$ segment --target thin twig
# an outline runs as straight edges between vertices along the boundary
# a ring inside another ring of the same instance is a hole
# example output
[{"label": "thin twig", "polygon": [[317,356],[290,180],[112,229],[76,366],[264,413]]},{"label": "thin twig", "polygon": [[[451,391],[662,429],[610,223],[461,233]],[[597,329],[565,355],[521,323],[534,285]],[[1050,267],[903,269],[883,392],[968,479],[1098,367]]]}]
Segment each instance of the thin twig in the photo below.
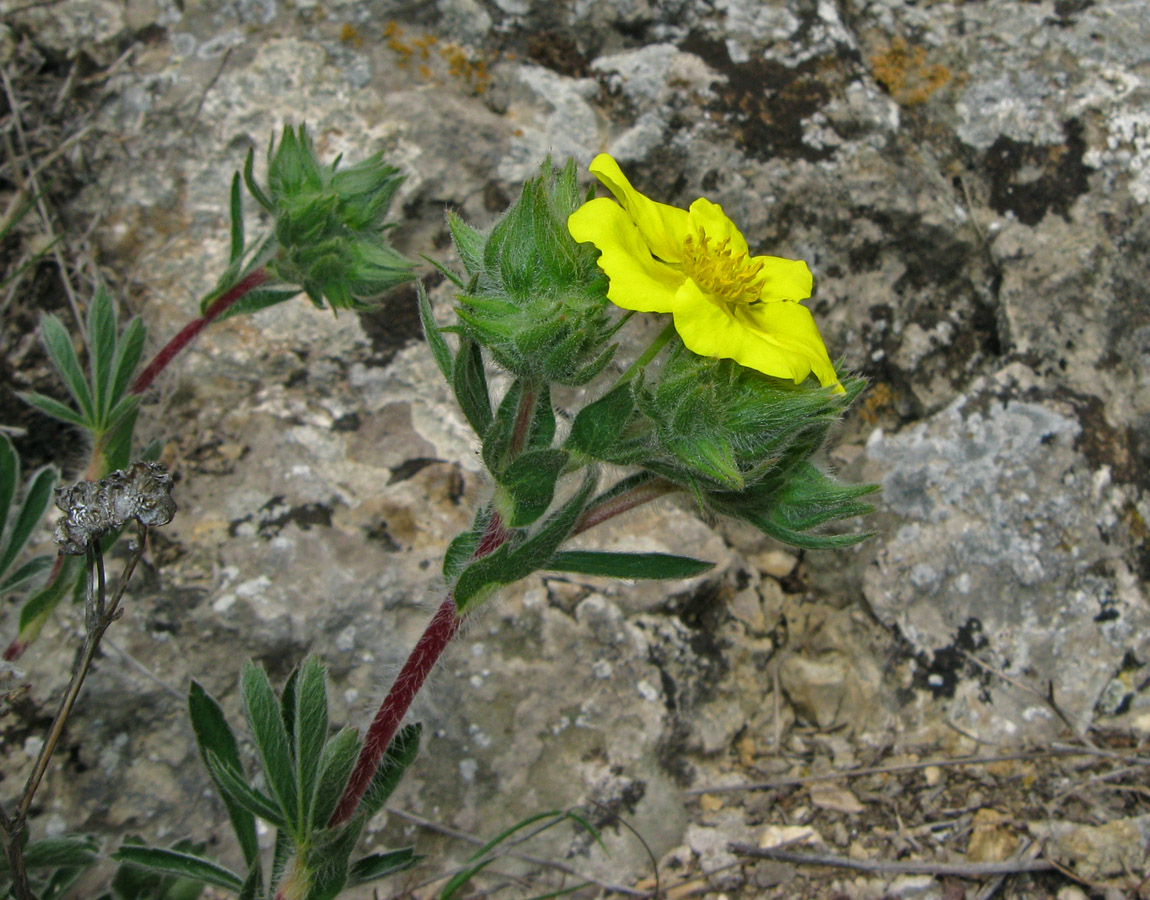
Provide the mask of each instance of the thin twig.
[{"label": "thin twig", "polygon": [[185,136],[189,135],[202,110],[207,97],[224,71],[234,47],[227,48],[217,69],[201,93],[195,109],[183,131]]},{"label": "thin twig", "polygon": [[134,669],[168,693],[182,702],[186,701],[186,694],[173,687],[156,675],[132,655],[105,634],[104,644],[110,647],[126,661]]},{"label": "thin twig", "polygon": [[1071,733],[1076,735],[1086,746],[1095,747],[1094,743],[1084,734],[1079,734],[1079,726],[1073,722],[1055,701],[1053,690],[1053,682],[1048,682],[1048,690],[1046,694],[1018,679],[1011,676],[980,659],[969,652],[960,648],[959,652],[976,665],[1019,689],[1039,699],[1050,708]]},{"label": "thin twig", "polygon": [[[35,174],[30,171],[28,178],[43,225],[49,236],[53,241],[53,254],[60,272],[60,279],[79,327],[79,332],[83,341],[87,347],[87,332],[84,326],[84,320],[69,275],[66,262],[55,241],[56,236],[44,197]],[[20,116],[17,98],[8,75],[6,67],[0,66],[0,76],[12,114],[13,127],[23,155],[31,171],[31,156]]]},{"label": "thin twig", "polygon": [[1047,871],[1055,868],[1053,863],[1045,859],[1015,859],[998,862],[971,863],[919,862],[895,862],[883,860],[858,860],[843,856],[805,853],[778,848],[762,848],[742,843],[730,843],[728,848],[733,852],[743,855],[777,860],[802,865],[817,865],[851,869],[880,875],[917,874],[977,878],[1026,872]]},{"label": "thin twig", "polygon": [[[648,898],[656,896],[651,892],[603,881],[592,876],[584,875],[566,864],[516,851],[508,851],[504,854],[524,862],[552,869],[575,878],[593,883],[603,890],[638,898]],[[488,842],[479,837],[424,818],[416,814],[393,808],[387,807],[388,813],[434,832],[478,846],[484,845]]]},{"label": "thin twig", "polygon": [[695,788],[685,791],[688,795],[770,789],[826,781],[843,780],[871,775],[890,774],[924,769],[932,766],[945,767],[968,765],[984,765],[997,762],[1041,759],[1055,756],[1078,755],[1084,752],[1082,748],[1063,748],[1053,747],[1049,750],[1011,753],[989,756],[963,757],[925,760],[915,763],[842,770],[835,770],[808,776],[787,776],[761,782],[753,782],[736,785],[720,785]]}]

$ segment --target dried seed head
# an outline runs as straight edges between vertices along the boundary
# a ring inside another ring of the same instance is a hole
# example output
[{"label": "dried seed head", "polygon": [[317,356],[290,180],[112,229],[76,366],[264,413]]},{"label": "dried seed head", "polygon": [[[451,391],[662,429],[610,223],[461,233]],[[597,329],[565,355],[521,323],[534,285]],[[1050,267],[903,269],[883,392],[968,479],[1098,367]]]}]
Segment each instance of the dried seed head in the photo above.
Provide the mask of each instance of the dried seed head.
[{"label": "dried seed head", "polygon": [[137,461],[126,469],[116,471],[100,481],[92,482],[82,481],[56,490],[56,506],[67,515],[58,520],[54,538],[63,554],[82,555],[94,541],[136,519],[146,526],[161,526],[170,522],[176,510],[176,505],[171,495],[172,479],[166,468],[160,463]]}]

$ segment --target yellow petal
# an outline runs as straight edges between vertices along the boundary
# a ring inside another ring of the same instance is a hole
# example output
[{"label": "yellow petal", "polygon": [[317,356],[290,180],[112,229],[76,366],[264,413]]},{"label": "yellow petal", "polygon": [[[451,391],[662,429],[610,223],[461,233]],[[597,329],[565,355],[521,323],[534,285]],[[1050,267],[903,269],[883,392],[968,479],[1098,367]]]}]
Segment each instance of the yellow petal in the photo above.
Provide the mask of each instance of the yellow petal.
[{"label": "yellow petal", "polygon": [[674,314],[675,325],[685,345],[699,355],[733,359],[740,364],[768,375],[801,383],[813,372],[823,386],[836,386],[839,393],[843,391],[810,311],[796,302],[785,301],[747,305],[709,299],[694,282],[687,280],[677,293]]},{"label": "yellow petal", "polygon": [[652,254],[665,262],[676,264],[681,263],[683,258],[682,249],[684,240],[689,233],[688,212],[682,209],[653,201],[634,189],[614,159],[606,154],[599,154],[592,162],[589,169],[612,193],[638,227]]},{"label": "yellow petal", "polygon": [[700,229],[704,231],[709,239],[709,246],[715,249],[726,239],[726,248],[734,255],[749,253],[747,242],[735,224],[726,216],[721,206],[701,197],[692,203],[688,211],[690,232],[696,237]]},{"label": "yellow petal", "polygon": [[750,264],[762,263],[761,277],[762,281],[761,299],[765,301],[787,300],[800,301],[810,297],[813,286],[813,278],[806,262],[771,256],[759,256],[750,258]]},{"label": "yellow petal", "polygon": [[592,242],[600,251],[598,265],[609,278],[608,298],[619,307],[642,312],[670,312],[674,304],[675,294],[685,277],[676,270],[653,258],[639,230],[625,211],[611,199],[599,198],[590,201],[574,212],[568,219],[568,229],[577,242]]}]

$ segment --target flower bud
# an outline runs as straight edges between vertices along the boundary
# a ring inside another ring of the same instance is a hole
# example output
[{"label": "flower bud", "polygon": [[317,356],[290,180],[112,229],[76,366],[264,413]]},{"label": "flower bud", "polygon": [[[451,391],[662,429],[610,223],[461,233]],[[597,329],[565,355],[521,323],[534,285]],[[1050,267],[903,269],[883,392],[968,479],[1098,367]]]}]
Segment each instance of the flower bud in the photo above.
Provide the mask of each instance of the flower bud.
[{"label": "flower bud", "polygon": [[539,176],[525,183],[520,197],[486,236],[451,215],[448,221],[470,280],[467,290],[459,295],[459,331],[489,350],[495,361],[518,378],[532,382],[578,385],[586,383],[606,366],[615,351],[609,341],[618,327],[607,314],[606,281],[596,266],[594,248],[577,245],[566,227],[566,220],[581,202],[573,162],[556,172],[548,159],[543,165]]}]

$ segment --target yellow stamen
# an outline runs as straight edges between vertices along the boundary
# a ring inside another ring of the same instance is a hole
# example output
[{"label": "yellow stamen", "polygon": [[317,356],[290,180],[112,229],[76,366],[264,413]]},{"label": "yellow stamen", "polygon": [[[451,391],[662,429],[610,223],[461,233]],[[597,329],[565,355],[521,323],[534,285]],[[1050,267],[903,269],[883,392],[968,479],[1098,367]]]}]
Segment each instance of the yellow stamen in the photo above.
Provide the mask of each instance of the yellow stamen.
[{"label": "yellow stamen", "polygon": [[716,244],[711,244],[709,236],[700,228],[697,240],[692,234],[687,236],[683,245],[683,273],[707,293],[730,302],[750,304],[760,299],[762,288],[759,276],[763,266],[762,262],[748,264],[748,253],[736,253],[728,248],[729,237]]}]

